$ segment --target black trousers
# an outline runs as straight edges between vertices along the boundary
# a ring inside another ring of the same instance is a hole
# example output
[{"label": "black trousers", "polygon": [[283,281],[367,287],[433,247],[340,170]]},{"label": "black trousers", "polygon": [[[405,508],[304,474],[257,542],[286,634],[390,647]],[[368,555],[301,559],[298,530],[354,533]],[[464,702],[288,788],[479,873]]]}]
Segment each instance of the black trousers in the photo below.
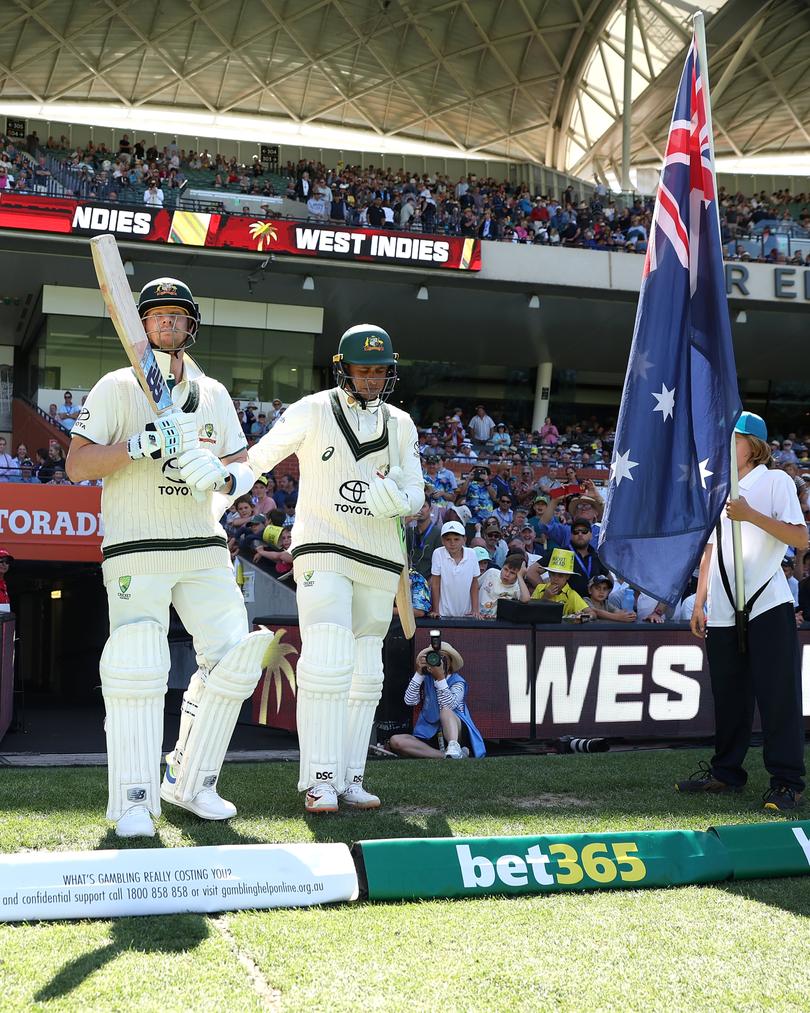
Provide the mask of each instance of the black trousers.
[{"label": "black trousers", "polygon": [[742,786],[747,782],[747,774],[742,765],[750,743],[755,703],[759,706],[764,740],[763,758],[773,788],[784,785],[802,792],[804,788],[804,729],[802,711],[800,652],[792,603],[785,603],[768,610],[748,623],[748,653],[742,656],[737,652],[736,627],[709,627],[705,638],[715,710],[715,754],[710,764],[715,777],[731,785]]}]

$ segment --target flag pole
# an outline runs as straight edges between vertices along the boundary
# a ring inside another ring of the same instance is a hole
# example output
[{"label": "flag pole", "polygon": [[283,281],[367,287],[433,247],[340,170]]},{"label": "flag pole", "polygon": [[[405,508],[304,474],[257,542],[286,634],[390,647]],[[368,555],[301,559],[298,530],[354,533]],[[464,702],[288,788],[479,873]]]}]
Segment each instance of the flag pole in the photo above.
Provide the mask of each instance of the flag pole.
[{"label": "flag pole", "polygon": [[[705,29],[705,21],[703,12],[698,12],[694,15],[693,22],[700,66],[705,90],[704,100],[714,183],[715,199],[714,203],[721,249],[722,252],[722,232],[720,224],[719,201],[715,167],[715,156]],[[735,624],[737,631],[739,653],[744,654],[747,650],[745,603],[744,577],[741,534],[741,525],[739,521],[731,521],[735,583]],[[732,430],[730,453],[730,498],[736,501],[739,497],[739,483],[735,434]]]}]

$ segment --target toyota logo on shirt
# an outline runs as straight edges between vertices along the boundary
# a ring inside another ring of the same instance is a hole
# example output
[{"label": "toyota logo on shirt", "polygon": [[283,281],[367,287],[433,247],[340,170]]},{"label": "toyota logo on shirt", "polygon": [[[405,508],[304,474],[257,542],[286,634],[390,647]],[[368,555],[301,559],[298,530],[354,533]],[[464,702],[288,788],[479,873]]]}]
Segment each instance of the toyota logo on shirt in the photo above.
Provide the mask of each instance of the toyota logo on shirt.
[{"label": "toyota logo on shirt", "polygon": [[336,512],[349,513],[372,516],[365,504],[365,498],[369,483],[361,480],[353,480],[342,483],[339,489],[339,496],[346,502],[334,504]]}]

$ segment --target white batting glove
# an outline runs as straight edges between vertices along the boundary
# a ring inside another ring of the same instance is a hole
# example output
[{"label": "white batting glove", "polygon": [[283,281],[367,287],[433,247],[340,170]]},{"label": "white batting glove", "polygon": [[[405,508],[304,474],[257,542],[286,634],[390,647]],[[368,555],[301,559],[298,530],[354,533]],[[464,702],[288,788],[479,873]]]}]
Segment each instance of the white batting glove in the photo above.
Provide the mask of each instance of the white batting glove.
[{"label": "white batting glove", "polygon": [[389,477],[383,478],[376,475],[370,482],[366,498],[366,503],[372,515],[378,518],[393,518],[407,515],[411,512],[408,499],[400,490],[395,480]]},{"label": "white batting glove", "polygon": [[218,491],[230,485],[231,475],[219,459],[209,449],[199,448],[188,451],[180,456],[177,461],[180,477],[191,489],[201,492]]},{"label": "white batting glove", "polygon": [[400,467],[391,467],[385,477],[394,482],[400,490],[403,490],[405,483],[405,477],[403,469]]},{"label": "white batting glove", "polygon": [[170,458],[199,447],[199,441],[195,417],[189,414],[173,413],[147,424],[144,431],[129,438],[127,442],[127,451],[133,462],[146,457],[157,460]]}]

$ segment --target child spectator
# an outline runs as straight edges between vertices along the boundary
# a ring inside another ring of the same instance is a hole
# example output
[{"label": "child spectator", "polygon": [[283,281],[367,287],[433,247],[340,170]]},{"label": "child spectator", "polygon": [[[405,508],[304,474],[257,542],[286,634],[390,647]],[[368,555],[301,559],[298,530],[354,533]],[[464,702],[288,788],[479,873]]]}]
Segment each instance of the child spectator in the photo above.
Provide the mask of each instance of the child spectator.
[{"label": "child spectator", "polygon": [[554,549],[546,569],[548,573],[548,580],[537,584],[531,598],[537,600],[559,602],[563,604],[563,617],[590,615],[590,611],[585,600],[567,585],[571,575],[575,572],[574,567],[573,551],[565,549]]},{"label": "child spectator", "polygon": [[529,602],[530,593],[523,579],[525,563],[522,555],[514,553],[507,556],[500,571],[494,568],[488,570],[479,577],[479,609],[483,618],[496,619],[497,600],[503,598]]},{"label": "child spectator", "polygon": [[599,574],[592,577],[588,584],[588,595],[585,599],[596,619],[606,621],[635,622],[637,614],[633,611],[627,611],[608,601],[608,596],[613,587],[613,578],[608,574]]},{"label": "child spectator", "polygon": [[[405,702],[411,706],[422,705],[412,735],[404,734],[392,736],[388,748],[405,757],[460,759],[466,758],[471,750],[476,759],[485,756],[485,745],[466,705],[467,688],[466,681],[459,673],[464,664],[462,656],[448,643],[441,642],[439,650],[442,662],[440,666],[428,666],[426,656],[430,648],[425,648],[416,658],[416,670],[405,691]],[[437,747],[439,731],[443,734],[446,745],[444,752]],[[470,744],[464,748],[461,743],[466,740]]]},{"label": "child spectator", "polygon": [[441,528],[442,545],[433,552],[431,571],[431,617],[469,617],[480,619],[478,595],[478,578],[479,568],[476,554],[464,544],[464,528],[458,521],[448,521]]},{"label": "child spectator", "polygon": [[291,538],[291,528],[271,525],[265,527],[261,540],[269,547],[267,549],[260,544],[256,547],[253,558],[253,563],[258,563],[263,559],[268,561],[275,576],[279,578],[287,574],[292,570],[293,562],[290,552]]}]

